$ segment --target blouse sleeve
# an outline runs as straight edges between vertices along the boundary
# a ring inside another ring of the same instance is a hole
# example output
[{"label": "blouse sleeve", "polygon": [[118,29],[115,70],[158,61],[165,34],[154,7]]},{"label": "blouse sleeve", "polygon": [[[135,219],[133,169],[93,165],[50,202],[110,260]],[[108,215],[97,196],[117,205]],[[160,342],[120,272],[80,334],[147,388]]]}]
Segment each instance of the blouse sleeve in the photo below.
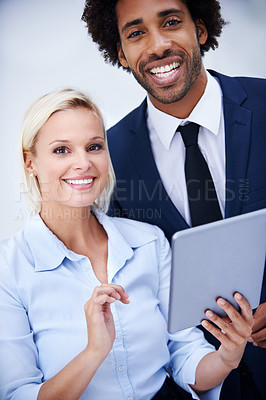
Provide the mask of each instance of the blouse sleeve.
[{"label": "blouse sleeve", "polygon": [[[218,400],[220,395],[221,385],[220,385],[213,389],[206,392],[199,397],[189,386],[194,384],[197,365],[205,355],[216,350],[213,346],[207,342],[201,330],[195,327],[177,332],[173,334],[169,334],[168,348],[170,353],[170,361],[166,368],[179,386],[192,394],[193,399],[210,400]],[[169,290],[170,280],[171,250],[169,244],[162,231],[158,227],[159,235],[159,244],[160,248],[158,249],[159,263],[159,272],[160,282],[158,295],[160,303],[160,309],[167,322],[168,318]]]},{"label": "blouse sleeve", "polygon": [[36,400],[42,383],[42,374],[38,366],[38,355],[26,311],[16,289],[14,281],[9,267],[5,260],[0,255],[0,399],[11,400]]}]

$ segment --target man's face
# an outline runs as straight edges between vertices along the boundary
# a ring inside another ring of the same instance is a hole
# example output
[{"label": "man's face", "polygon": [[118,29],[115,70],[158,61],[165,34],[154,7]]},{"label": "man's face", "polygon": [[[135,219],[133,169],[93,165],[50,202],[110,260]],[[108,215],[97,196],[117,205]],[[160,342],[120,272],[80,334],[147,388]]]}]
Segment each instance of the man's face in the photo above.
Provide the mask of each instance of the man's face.
[{"label": "man's face", "polygon": [[181,0],[119,0],[116,9],[121,44],[118,44],[119,60],[124,67],[129,68],[140,85],[149,93],[151,101],[165,104],[169,104],[182,100],[193,86],[202,72],[202,62],[199,45],[205,43],[207,36],[207,31],[202,21],[198,20],[195,25],[187,8]]}]

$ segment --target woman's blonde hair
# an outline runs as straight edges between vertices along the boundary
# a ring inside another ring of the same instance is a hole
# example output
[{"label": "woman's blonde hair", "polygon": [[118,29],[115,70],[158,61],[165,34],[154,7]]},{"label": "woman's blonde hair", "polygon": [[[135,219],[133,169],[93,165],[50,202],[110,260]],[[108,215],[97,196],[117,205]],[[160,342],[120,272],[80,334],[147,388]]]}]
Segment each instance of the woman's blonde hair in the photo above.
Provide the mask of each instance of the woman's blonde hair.
[{"label": "woman's blonde hair", "polygon": [[30,176],[25,164],[24,155],[26,151],[34,155],[36,154],[36,144],[38,133],[50,116],[56,112],[83,107],[96,114],[102,122],[108,159],[108,178],[104,189],[100,196],[92,205],[105,212],[108,210],[111,196],[115,182],[115,176],[110,157],[102,114],[97,107],[86,94],[71,88],[64,88],[47,93],[36,100],[29,108],[26,112],[22,123],[21,134],[20,152],[23,165],[23,179],[25,186],[25,193],[30,206],[31,211],[39,213],[41,208],[42,199],[37,177]]}]

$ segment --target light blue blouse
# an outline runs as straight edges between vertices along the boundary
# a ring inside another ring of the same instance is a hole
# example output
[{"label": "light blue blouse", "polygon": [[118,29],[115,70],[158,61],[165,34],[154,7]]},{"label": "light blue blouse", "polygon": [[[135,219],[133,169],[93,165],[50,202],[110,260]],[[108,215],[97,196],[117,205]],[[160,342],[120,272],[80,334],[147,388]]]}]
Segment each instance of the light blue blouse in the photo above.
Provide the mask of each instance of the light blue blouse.
[{"label": "light blue blouse", "polygon": [[[28,221],[23,230],[0,244],[0,400],[36,400],[42,383],[52,377],[85,348],[87,341],[87,332],[84,305],[90,297],[95,286],[100,284],[95,275],[88,258],[68,250],[62,242],[48,229],[38,215]],[[196,367],[201,358],[214,349],[204,339],[201,331],[196,328],[190,329],[171,335],[167,331],[167,314],[169,290],[170,254],[169,244],[159,228],[147,224],[126,219],[111,218],[95,210],[98,219],[108,234],[108,282],[122,285],[130,296],[130,304],[126,305],[119,302],[112,304],[112,309],[116,331],[116,338],[111,352],[96,373],[81,399],[107,400],[150,400],[163,384],[167,371],[171,373],[178,384],[193,394],[194,398],[199,399],[187,384],[194,384]],[[220,387],[207,392],[206,398],[218,399]]]}]

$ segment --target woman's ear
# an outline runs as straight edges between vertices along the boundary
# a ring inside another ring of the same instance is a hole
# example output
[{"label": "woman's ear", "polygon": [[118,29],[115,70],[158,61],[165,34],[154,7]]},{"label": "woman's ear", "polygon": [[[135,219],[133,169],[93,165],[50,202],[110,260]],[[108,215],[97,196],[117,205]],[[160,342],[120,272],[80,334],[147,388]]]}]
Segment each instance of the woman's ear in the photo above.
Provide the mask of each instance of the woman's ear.
[{"label": "woman's ear", "polygon": [[33,160],[32,154],[28,151],[24,151],[23,154],[24,164],[30,176],[32,174],[36,176],[36,173],[34,169]]},{"label": "woman's ear", "polygon": [[206,27],[205,24],[202,19],[198,19],[196,22],[197,31],[199,44],[201,45],[205,44],[208,37],[208,32]]}]

